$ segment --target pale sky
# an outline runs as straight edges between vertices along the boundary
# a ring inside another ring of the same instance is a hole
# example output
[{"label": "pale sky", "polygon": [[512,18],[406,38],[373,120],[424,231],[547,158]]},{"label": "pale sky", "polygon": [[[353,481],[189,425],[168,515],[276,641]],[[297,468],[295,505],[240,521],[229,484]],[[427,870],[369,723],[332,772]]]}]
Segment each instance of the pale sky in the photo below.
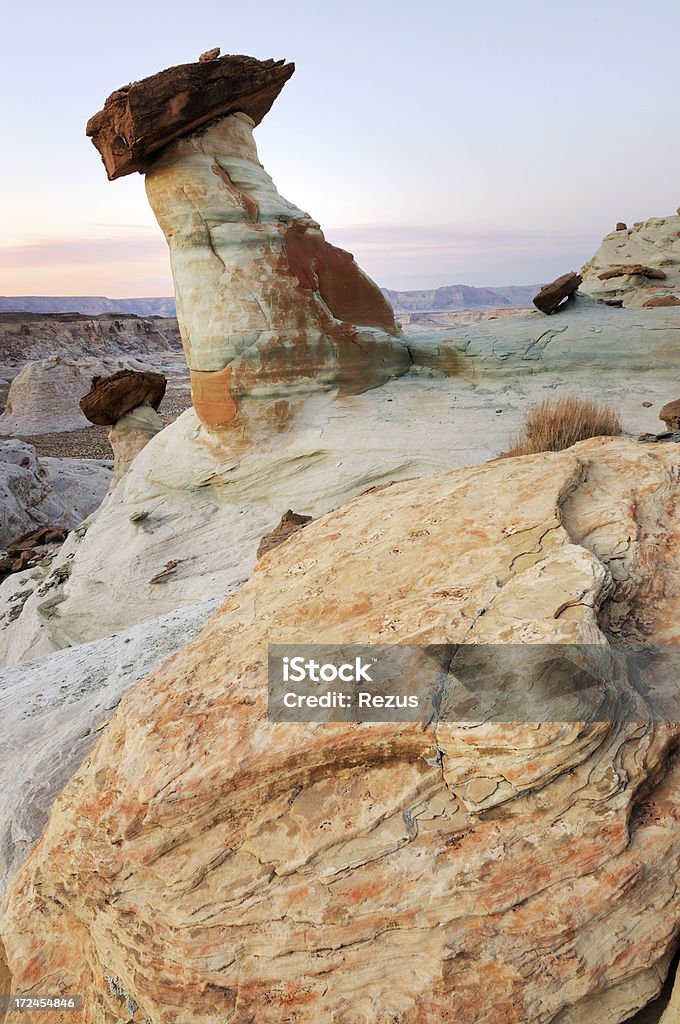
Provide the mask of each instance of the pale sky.
[{"label": "pale sky", "polygon": [[85,123],[114,88],[174,64],[191,61],[208,48],[295,61],[298,69],[255,134],[261,159],[283,195],[319,219],[328,240],[349,249],[380,285],[401,289],[457,284],[494,285],[542,282],[581,266],[615,224],[671,214],[680,205],[677,60],[680,14],[678,0],[659,0],[651,7],[634,0],[484,0],[342,0],[259,0],[237,4],[221,0],[144,0],[33,2],[2,1],[0,159],[0,294],[108,295],[114,297],[170,294],[172,290],[165,243],[147,204],[141,175],[108,182],[99,156],[84,134]]}]

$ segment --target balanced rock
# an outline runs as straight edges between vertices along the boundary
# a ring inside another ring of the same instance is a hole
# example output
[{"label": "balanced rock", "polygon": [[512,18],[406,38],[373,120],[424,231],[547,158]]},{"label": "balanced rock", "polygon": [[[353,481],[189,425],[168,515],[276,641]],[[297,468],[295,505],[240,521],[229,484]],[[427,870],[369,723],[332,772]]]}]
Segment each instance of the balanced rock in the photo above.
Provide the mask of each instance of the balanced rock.
[{"label": "balanced rock", "polygon": [[678,710],[654,722],[628,674],[616,675],[608,700],[631,706],[632,719],[599,715],[605,692],[583,693],[583,719],[570,722],[476,724],[432,716],[428,723],[272,724],[267,715],[267,654],[273,636],[281,642],[483,644],[584,644],[606,661],[616,657],[613,639],[671,645],[680,639],[677,564],[680,449],[668,445],[653,449],[619,438],[587,441],[568,451],[511,459],[379,488],[309,525],[263,559],[252,579],[225,603],[196,638],[124,696],[95,748],[58,797],[45,833],[11,883],[0,924],[10,991],[29,993],[46,977],[54,994],[83,993],[83,1019],[205,1024],[228,1019],[258,1024],[339,1022],[496,1024],[627,1020],[659,993],[676,948],[680,922],[678,799],[680,794]]},{"label": "balanced rock", "polygon": [[680,399],[665,404],[660,410],[659,417],[666,425],[668,431],[680,431]]},{"label": "balanced rock", "polygon": [[293,65],[242,57],[225,57],[171,69],[114,94],[87,127],[109,168],[111,178],[135,169],[145,171],[148,198],[169,243],[180,328],[191,376],[194,407],[203,423],[217,432],[231,431],[235,443],[249,442],[265,433],[285,431],[313,393],[358,394],[408,370],[411,362],[389,303],[350,255],[326,242],[318,224],[307,214],[282,198],[260,163],[252,133],[293,71]]},{"label": "balanced rock", "polygon": [[96,376],[92,379],[90,391],[80,400],[80,408],[91,423],[102,425],[113,425],[123,416],[138,406],[146,404],[157,410],[164,396],[166,387],[165,375],[148,370],[138,371],[125,369],[107,376]]},{"label": "balanced rock", "polygon": [[122,416],[111,428],[108,435],[114,454],[114,471],[110,489],[112,490],[127,471],[135,457],[155,435],[163,429],[163,421],[153,407],[147,404],[142,404]]},{"label": "balanced rock", "polygon": [[581,291],[606,304],[640,307],[650,305],[649,299],[655,300],[666,295],[675,295],[680,288],[680,214],[663,218],[653,218],[635,224],[625,232],[616,230],[606,236],[597,252],[581,270],[582,280]]},{"label": "balanced rock", "polygon": [[627,230],[627,226],[625,222],[617,222],[615,230],[620,231]]},{"label": "balanced rock", "polygon": [[256,125],[261,121],[294,71],[294,64],[271,60],[262,61],[246,56],[213,57],[215,50],[206,52],[198,62],[172,67],[141,81],[124,86],[110,95],[103,108],[89,120],[86,131],[99,151],[111,180],[130,173],[147,171],[158,152],[179,136],[193,132],[210,122],[236,112],[247,114]]},{"label": "balanced rock", "polygon": [[534,297],[533,302],[537,309],[547,314],[555,312],[563,301],[572,295],[578,288],[581,282],[581,277],[574,271],[557,278],[551,283],[543,287],[539,293]]}]

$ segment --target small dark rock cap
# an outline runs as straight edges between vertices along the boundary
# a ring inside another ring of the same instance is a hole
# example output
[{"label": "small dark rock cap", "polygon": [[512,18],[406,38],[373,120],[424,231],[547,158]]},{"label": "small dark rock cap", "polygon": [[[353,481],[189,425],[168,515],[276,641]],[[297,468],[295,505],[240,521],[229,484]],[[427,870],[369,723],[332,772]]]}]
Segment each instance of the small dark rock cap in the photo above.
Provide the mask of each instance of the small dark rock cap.
[{"label": "small dark rock cap", "polygon": [[203,55],[199,61],[170,68],[116,90],[106,100],[103,108],[88,120],[86,132],[100,153],[110,180],[135,172],[145,173],[163,148],[179,137],[190,134],[209,122],[236,112],[246,113],[257,125],[268,112],[283,87],[295,70],[295,64],[270,59],[263,61],[244,55],[211,56],[216,49]]},{"label": "small dark rock cap", "polygon": [[166,389],[166,379],[163,374],[147,371],[122,370],[107,376],[94,376],[90,390],[78,403],[85,416],[96,425],[113,425],[124,415],[141,405],[147,404],[158,410]]},{"label": "small dark rock cap", "polygon": [[544,286],[538,294],[534,297],[533,302],[537,309],[547,314],[555,312],[564,300],[572,295],[578,288],[582,281],[581,276],[575,272],[570,272],[559,277],[549,284]]}]

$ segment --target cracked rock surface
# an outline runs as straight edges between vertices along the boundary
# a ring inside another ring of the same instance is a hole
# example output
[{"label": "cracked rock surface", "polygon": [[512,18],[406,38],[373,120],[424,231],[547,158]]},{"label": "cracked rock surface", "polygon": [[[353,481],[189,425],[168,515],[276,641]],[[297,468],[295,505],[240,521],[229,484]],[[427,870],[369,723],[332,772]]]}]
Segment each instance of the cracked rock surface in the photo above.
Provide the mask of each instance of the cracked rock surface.
[{"label": "cracked rock surface", "polygon": [[522,1022],[572,1024],[624,1021],[656,996],[668,971],[680,925],[677,864],[680,855],[678,725],[639,719],[618,724],[588,720],[567,724],[270,724],[267,718],[267,645],[272,642],[590,643],[607,655],[611,640],[677,641],[678,452],[675,446],[642,446],[618,437],[584,442],[565,452],[508,459],[375,489],[311,523],[262,559],[251,580],[231,596],[196,638],[124,696],[100,741],[58,799],[43,839],[16,875],[2,911],[3,960],[17,990],[30,993],[48,976],[53,992],[83,992],[86,1018],[93,1021],[203,1022],[401,1024]]}]

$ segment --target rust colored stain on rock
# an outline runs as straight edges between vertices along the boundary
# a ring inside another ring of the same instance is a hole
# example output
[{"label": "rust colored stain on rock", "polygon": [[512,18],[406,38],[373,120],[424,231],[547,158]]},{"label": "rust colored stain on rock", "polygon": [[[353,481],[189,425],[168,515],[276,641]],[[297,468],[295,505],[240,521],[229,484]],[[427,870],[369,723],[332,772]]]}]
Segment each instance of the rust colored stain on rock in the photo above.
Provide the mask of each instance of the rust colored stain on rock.
[{"label": "rust colored stain on rock", "polygon": [[231,394],[231,366],[227,366],[221,371],[190,371],[193,404],[199,419],[209,427],[229,426],[234,423],[238,413],[238,408]]},{"label": "rust colored stain on rock", "polygon": [[380,328],[393,335],[398,333],[392,309],[380,290],[361,270],[351,254],[327,242],[320,233],[306,231],[306,226],[294,225],[285,234],[284,245],[289,267],[298,279],[302,288],[318,291],[335,318],[355,325]]}]

